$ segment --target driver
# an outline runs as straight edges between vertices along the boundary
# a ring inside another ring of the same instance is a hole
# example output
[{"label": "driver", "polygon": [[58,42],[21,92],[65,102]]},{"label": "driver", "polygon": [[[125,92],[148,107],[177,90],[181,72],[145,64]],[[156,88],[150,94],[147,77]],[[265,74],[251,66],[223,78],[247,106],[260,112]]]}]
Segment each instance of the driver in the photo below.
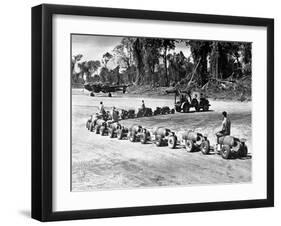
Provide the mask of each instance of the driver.
[{"label": "driver", "polygon": [[104,115],[105,114],[105,110],[104,107],[103,102],[100,102],[99,111],[101,115]]},{"label": "driver", "polygon": [[145,108],[145,104],[143,99],[142,101],[141,107],[144,111]]},{"label": "driver", "polygon": [[[223,118],[222,125],[222,129],[218,132],[216,133],[217,139],[217,144],[219,144],[219,138],[225,136],[230,135],[231,127],[231,122],[227,115],[227,112],[223,111],[225,112],[222,112]],[[220,151],[221,147],[221,145],[218,145],[218,151]]]},{"label": "driver", "polygon": [[119,118],[119,113],[114,106],[112,109],[112,114],[111,112],[113,122],[118,122]]}]

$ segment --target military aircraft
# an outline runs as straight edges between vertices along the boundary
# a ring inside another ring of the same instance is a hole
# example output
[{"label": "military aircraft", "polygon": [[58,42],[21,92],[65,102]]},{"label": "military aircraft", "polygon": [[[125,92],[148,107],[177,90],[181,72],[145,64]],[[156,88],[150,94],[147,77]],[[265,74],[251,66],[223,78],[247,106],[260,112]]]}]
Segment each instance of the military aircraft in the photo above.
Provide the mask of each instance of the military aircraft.
[{"label": "military aircraft", "polygon": [[86,83],[85,85],[84,83],[84,88],[92,93],[90,93],[91,96],[95,96],[94,93],[98,93],[102,92],[104,93],[108,93],[108,96],[111,97],[111,92],[123,91],[123,95],[125,93],[127,88],[129,85],[107,85],[100,83]]}]

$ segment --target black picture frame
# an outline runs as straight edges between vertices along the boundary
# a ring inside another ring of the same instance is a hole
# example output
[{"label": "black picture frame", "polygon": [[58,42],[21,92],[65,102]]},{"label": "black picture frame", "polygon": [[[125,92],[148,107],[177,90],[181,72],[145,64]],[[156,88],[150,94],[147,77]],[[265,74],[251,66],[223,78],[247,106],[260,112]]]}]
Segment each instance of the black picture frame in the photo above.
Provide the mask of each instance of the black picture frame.
[{"label": "black picture frame", "polygon": [[[246,208],[269,207],[274,206],[274,19],[230,16],[207,15],[184,13],[136,10],[126,9],[73,6],[43,4],[32,8],[32,218],[42,221],[48,221],[99,218],[161,214],[202,211],[240,209]],[[142,19],[152,20],[175,21],[218,24],[229,25],[242,25],[263,27],[267,27],[267,173],[267,198],[265,199],[218,202],[187,204],[175,204],[155,206],[148,206],[124,208],[98,209],[88,210],[79,210],[56,212],[52,211],[52,109],[52,69],[52,17],[56,14],[106,17],[115,18]]]}]

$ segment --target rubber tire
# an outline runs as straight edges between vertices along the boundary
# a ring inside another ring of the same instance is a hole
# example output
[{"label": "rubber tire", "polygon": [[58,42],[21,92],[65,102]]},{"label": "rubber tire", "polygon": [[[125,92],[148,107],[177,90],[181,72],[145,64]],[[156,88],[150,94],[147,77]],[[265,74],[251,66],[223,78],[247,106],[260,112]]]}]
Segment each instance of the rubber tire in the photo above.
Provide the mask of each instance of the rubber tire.
[{"label": "rubber tire", "polygon": [[183,111],[184,113],[188,113],[190,109],[190,108],[187,103],[183,106]]},{"label": "rubber tire", "polygon": [[105,135],[105,128],[106,127],[102,126],[100,128],[100,135],[103,136]]},{"label": "rubber tire", "polygon": [[204,105],[203,107],[203,111],[209,111],[209,106],[208,105]]},{"label": "rubber tire", "polygon": [[95,129],[95,134],[99,134],[100,130],[100,126],[96,126]]},{"label": "rubber tire", "polygon": [[177,138],[174,136],[172,135],[168,137],[168,146],[170,149],[174,149],[176,146],[177,142]]},{"label": "rubber tire", "polygon": [[136,135],[134,133],[130,133],[129,131],[128,137],[131,142],[135,142],[136,140]]},{"label": "rubber tire", "polygon": [[200,135],[199,138],[200,139],[195,142],[197,147],[200,147],[201,145],[204,141],[204,137]]},{"label": "rubber tire", "polygon": [[89,127],[91,132],[95,131],[94,130],[94,127],[91,123],[90,126],[91,127]]},{"label": "rubber tire", "polygon": [[242,145],[242,147],[239,153],[240,157],[247,157],[248,153],[248,149],[246,145],[244,145],[246,144]]},{"label": "rubber tire", "polygon": [[185,147],[188,153],[189,152],[194,152],[195,148],[193,141],[189,140],[185,140]]},{"label": "rubber tire", "polygon": [[223,159],[230,159],[231,157],[231,149],[229,145],[222,145],[221,155]]},{"label": "rubber tire", "polygon": [[156,139],[155,143],[157,147],[158,147],[162,146],[163,142],[162,138],[160,137],[156,137]]},{"label": "rubber tire", "polygon": [[142,132],[144,133],[140,134],[140,140],[141,144],[145,144],[147,141],[147,139],[148,137],[146,132]]},{"label": "rubber tire", "polygon": [[117,138],[118,140],[122,140],[123,136],[123,130],[121,129],[120,128],[117,132]]},{"label": "rubber tire", "polygon": [[175,110],[178,112],[181,112],[181,108],[179,106],[175,106]]},{"label": "rubber tire", "polygon": [[114,136],[114,129],[110,128],[108,130],[108,134],[110,138],[113,138]]},{"label": "rubber tire", "polygon": [[201,144],[200,149],[202,154],[206,155],[209,154],[210,150],[210,144],[209,140],[204,140]]}]

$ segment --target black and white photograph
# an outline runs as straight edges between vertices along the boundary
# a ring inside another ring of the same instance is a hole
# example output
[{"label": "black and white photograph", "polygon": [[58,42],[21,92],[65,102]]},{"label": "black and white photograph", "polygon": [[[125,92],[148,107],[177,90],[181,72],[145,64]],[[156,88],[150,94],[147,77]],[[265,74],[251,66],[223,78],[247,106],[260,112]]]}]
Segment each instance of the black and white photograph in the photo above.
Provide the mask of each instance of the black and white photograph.
[{"label": "black and white photograph", "polygon": [[71,80],[71,192],[78,192],[123,189],[136,189],[184,186],[197,186],[252,183],[252,161],[254,157],[252,145],[252,42],[216,40],[172,39],[166,38],[98,35],[92,34],[74,34],[70,35],[71,54],[70,58]]},{"label": "black and white photograph", "polygon": [[23,1],[3,1],[1,15],[1,63],[1,151],[0,224],[4,226],[36,226],[46,222],[63,226],[70,225],[174,226],[183,225],[210,226],[267,225],[280,219],[281,197],[278,193],[281,189],[281,170],[279,144],[281,133],[281,107],[280,103],[281,65],[281,44],[281,15],[278,0],[259,1],[257,5],[250,1],[238,0],[226,4],[224,0],[172,1],[149,0],[135,1],[124,0],[88,1],[50,0],[46,2],[35,0]]}]

